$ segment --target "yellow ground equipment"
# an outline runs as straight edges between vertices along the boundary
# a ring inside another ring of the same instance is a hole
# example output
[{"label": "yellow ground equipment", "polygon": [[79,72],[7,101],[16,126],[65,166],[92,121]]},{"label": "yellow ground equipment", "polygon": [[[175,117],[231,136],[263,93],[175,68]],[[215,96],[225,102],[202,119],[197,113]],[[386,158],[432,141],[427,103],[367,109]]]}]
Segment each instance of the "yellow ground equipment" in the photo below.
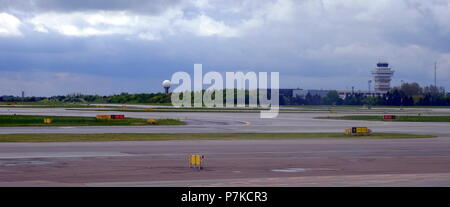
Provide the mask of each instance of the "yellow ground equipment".
[{"label": "yellow ground equipment", "polygon": [[94,107],[99,108],[103,108],[105,107],[101,105],[97,105]]},{"label": "yellow ground equipment", "polygon": [[96,118],[99,119],[111,119],[111,115],[97,115]]},{"label": "yellow ground equipment", "polygon": [[151,112],[155,110],[152,108],[147,108],[146,107],[145,111]]},{"label": "yellow ground equipment", "polygon": [[189,156],[189,167],[192,168],[203,169],[204,167],[204,158],[206,158],[202,155],[194,154],[190,155]]},{"label": "yellow ground equipment", "polygon": [[49,118],[44,118],[44,124],[51,124],[53,120]]},{"label": "yellow ground equipment", "polygon": [[152,124],[152,125],[157,123],[157,120],[155,119],[147,119],[147,123]]},{"label": "yellow ground equipment", "polygon": [[344,134],[346,135],[359,136],[366,136],[371,134],[372,132],[371,130],[366,127],[351,127],[353,128],[348,128],[344,130]]},{"label": "yellow ground equipment", "polygon": [[331,113],[337,113],[337,111],[333,109],[328,111]]}]

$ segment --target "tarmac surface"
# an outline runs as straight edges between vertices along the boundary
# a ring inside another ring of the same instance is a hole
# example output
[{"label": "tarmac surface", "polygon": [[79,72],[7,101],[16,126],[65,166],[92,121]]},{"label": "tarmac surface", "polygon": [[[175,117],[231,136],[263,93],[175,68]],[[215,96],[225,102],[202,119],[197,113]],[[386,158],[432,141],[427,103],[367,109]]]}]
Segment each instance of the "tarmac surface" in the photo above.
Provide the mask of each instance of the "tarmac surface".
[{"label": "tarmac surface", "polygon": [[[35,143],[0,143],[0,186],[450,186],[450,123],[386,122],[327,120],[313,119],[318,116],[335,116],[329,113],[281,113],[277,119],[259,119],[259,113],[170,113],[131,112],[123,114],[131,117],[144,118],[177,118],[185,121],[189,124],[184,126],[114,127],[0,127],[0,134],[29,133],[183,133],[206,132],[340,132],[345,128],[353,126],[367,126],[377,132],[393,132],[437,135],[439,138],[411,139],[313,139],[291,140],[229,140],[109,142]],[[71,116],[92,116],[109,112],[79,111],[50,108],[0,108],[0,114],[58,115]],[[206,166],[204,170],[188,168],[187,156],[192,153],[200,153],[206,156]],[[450,112],[445,109],[438,109],[438,113],[443,115]]]}]

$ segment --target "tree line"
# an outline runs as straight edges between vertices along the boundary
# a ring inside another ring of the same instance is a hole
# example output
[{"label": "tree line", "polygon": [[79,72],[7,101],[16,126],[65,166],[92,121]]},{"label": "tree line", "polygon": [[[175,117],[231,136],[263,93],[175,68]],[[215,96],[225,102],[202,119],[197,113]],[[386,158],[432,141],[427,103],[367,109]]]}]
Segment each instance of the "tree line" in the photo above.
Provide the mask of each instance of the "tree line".
[{"label": "tree line", "polygon": [[[292,95],[280,94],[280,105],[376,105],[399,106],[450,106],[450,93],[446,93],[444,87],[436,87],[433,85],[422,87],[417,83],[405,83],[400,86],[392,88],[389,92],[382,96],[369,96],[358,93],[348,94],[344,97],[340,97],[337,91],[334,90],[330,91],[323,97],[316,95],[308,94],[304,97],[293,97]],[[0,96],[0,102],[34,102],[67,103],[114,103],[123,104],[127,103],[134,104],[171,104],[171,94],[157,93],[144,93],[136,94],[123,93],[109,96],[75,94],[47,97],[30,97]],[[245,91],[246,101],[247,105],[250,95],[249,91]],[[223,90],[224,101],[225,99],[227,90]],[[192,91],[191,98],[192,100],[195,94]]]},{"label": "tree line", "polygon": [[405,83],[398,87],[395,87],[382,96],[370,96],[359,93],[348,94],[344,97],[340,97],[337,91],[329,91],[326,96],[322,97],[317,95],[312,95],[308,93],[305,97],[290,97],[288,96],[280,97],[280,105],[373,105],[396,106],[450,106],[450,93],[446,93],[444,87],[437,87],[433,85],[422,87],[417,83]]},{"label": "tree line", "polygon": [[0,102],[36,102],[59,103],[124,103],[122,104],[129,103],[143,104],[146,103],[170,103],[170,95],[161,93],[144,93],[136,94],[122,93],[108,96],[77,94],[62,95],[49,97],[24,97],[4,96],[0,96]]}]

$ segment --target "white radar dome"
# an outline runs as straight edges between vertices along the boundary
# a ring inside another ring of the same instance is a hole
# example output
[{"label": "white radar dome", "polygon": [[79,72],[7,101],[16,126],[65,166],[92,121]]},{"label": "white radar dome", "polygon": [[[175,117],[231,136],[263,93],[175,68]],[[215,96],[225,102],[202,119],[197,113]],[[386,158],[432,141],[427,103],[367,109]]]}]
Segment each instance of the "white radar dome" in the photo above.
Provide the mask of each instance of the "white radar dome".
[{"label": "white radar dome", "polygon": [[165,88],[169,88],[171,84],[172,83],[168,80],[164,80],[162,83],[162,86]]}]

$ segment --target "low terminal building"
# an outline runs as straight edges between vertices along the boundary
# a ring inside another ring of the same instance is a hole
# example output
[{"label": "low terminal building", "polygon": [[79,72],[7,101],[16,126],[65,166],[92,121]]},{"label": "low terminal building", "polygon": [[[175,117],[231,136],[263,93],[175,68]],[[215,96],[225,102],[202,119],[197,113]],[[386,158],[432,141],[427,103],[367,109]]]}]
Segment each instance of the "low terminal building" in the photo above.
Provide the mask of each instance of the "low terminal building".
[{"label": "low terminal building", "polygon": [[[334,90],[312,89],[280,89],[280,95],[289,96],[293,97],[304,98],[309,94],[312,96],[316,96],[325,97],[329,92]],[[340,98],[344,99],[348,96],[355,94],[366,96],[381,96],[385,95],[388,91],[374,91],[354,90],[335,90],[339,94]]]},{"label": "low terminal building", "polygon": [[388,92],[386,91],[372,91],[354,90],[337,90],[338,94],[339,94],[340,98],[345,99],[345,97],[349,96],[353,94],[359,94],[365,96],[374,96],[376,97],[385,95]]},{"label": "low terminal building", "polygon": [[330,90],[323,90],[313,89],[309,90],[299,89],[293,89],[292,93],[293,95],[291,96],[296,97],[304,98],[308,95],[306,94],[310,94],[312,96],[318,96],[323,97],[327,95]]}]

